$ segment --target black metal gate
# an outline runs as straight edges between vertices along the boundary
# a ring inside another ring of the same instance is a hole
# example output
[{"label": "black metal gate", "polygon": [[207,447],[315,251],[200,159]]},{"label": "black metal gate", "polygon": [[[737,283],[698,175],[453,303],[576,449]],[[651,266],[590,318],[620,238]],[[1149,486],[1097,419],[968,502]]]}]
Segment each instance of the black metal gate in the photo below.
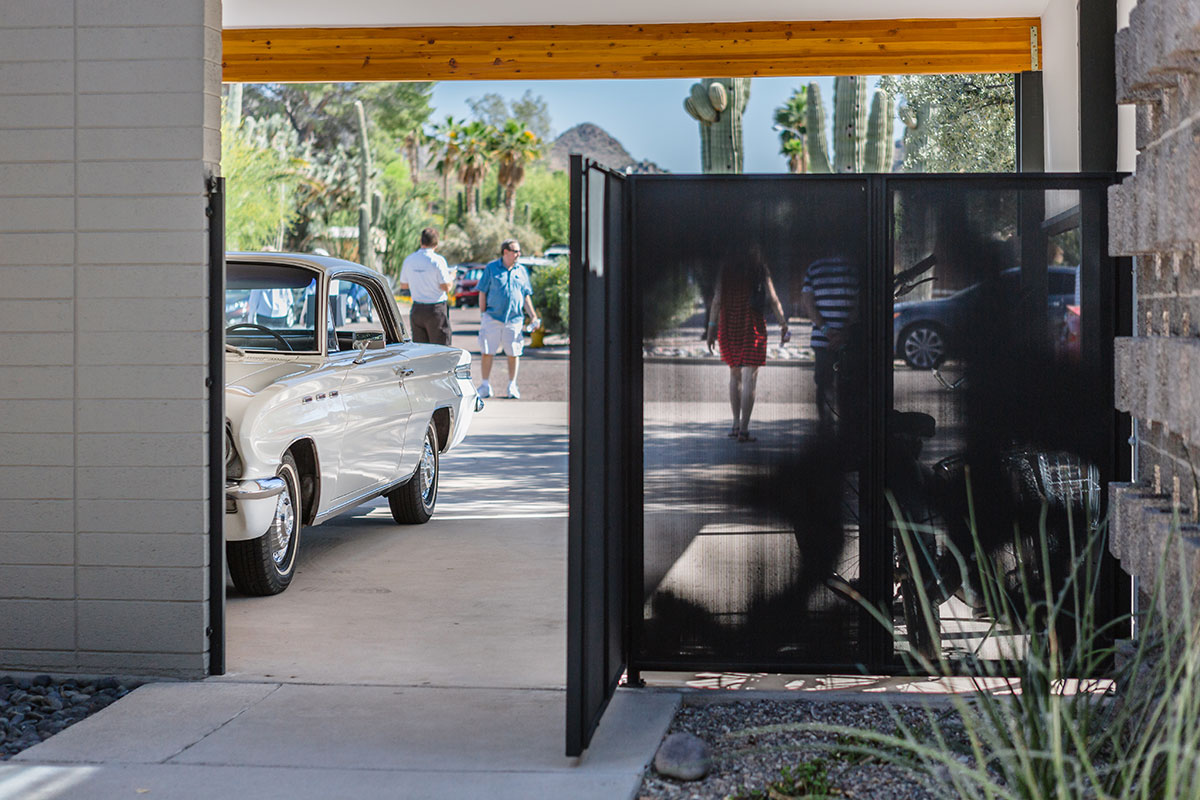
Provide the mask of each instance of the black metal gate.
[{"label": "black metal gate", "polygon": [[[1106,192],[1113,175],[837,176],[620,176],[579,160],[573,164],[570,659],[568,751],[585,745],[624,664],[634,681],[643,670],[897,673],[912,669],[911,656],[923,650],[1002,658],[1015,637],[979,614],[966,567],[956,571],[948,554],[969,548],[956,524],[962,509],[934,496],[934,480],[966,497],[963,464],[975,470],[971,491],[986,520],[975,524],[996,563],[1022,581],[1021,547],[1002,541],[1015,518],[1029,511],[1007,486],[1022,475],[1037,492],[1070,492],[1076,506],[1100,515],[1101,485],[1124,475],[1122,422],[1112,408],[1112,340],[1120,331],[1118,263],[1107,255]],[[941,596],[930,642],[915,635],[914,586]],[[1094,600],[1100,619],[1112,619],[1122,600],[1112,564]],[[901,527],[915,531],[918,548],[902,542]],[[589,261],[604,246],[603,268]],[[709,354],[710,331],[722,358]]]},{"label": "black metal gate", "polygon": [[638,457],[631,450],[631,430],[638,422],[630,412],[637,360],[629,323],[632,276],[628,260],[627,183],[622,175],[573,155],[570,164],[571,196],[570,407],[567,685],[567,755],[579,755],[588,743],[627,663],[627,597],[629,528],[634,510],[624,502],[638,481],[628,466]]}]

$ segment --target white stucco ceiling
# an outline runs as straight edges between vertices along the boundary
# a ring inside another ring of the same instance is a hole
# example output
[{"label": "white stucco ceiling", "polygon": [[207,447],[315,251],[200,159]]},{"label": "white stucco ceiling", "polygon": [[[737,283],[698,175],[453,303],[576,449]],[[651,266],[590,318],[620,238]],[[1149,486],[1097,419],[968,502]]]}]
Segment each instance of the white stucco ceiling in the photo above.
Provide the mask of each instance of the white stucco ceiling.
[{"label": "white stucco ceiling", "polygon": [[738,4],[722,0],[606,0],[600,3],[577,0],[458,0],[440,3],[419,0],[223,0],[223,21],[226,28],[531,24],[617,24],[776,20],[828,20],[914,18],[1006,17],[1041,16],[1049,0],[903,0],[743,0]]}]

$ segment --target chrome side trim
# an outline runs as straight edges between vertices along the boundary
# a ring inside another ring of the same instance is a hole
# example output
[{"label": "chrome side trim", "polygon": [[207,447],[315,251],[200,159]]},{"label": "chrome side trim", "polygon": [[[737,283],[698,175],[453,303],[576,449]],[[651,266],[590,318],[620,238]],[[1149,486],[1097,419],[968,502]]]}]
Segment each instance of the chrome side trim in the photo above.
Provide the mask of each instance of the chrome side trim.
[{"label": "chrome side trim", "polygon": [[283,478],[275,477],[235,481],[225,481],[225,498],[237,501],[263,499],[277,496],[286,490],[286,483]]},{"label": "chrome side trim", "polygon": [[373,488],[332,508],[318,514],[310,524],[315,526],[349,509],[357,506],[377,497],[385,494],[407,483],[416,473],[415,467],[413,473],[403,480],[395,481],[380,487]]}]

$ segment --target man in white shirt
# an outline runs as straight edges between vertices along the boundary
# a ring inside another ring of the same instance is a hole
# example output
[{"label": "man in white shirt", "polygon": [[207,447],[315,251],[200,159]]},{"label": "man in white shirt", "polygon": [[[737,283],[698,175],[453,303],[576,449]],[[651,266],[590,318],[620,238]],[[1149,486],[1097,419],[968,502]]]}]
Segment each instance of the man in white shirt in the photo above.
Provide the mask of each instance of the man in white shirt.
[{"label": "man in white shirt", "polygon": [[451,344],[451,329],[448,316],[448,292],[451,288],[452,275],[444,258],[435,252],[439,239],[437,230],[431,227],[423,230],[420,239],[420,248],[404,260],[400,274],[400,289],[409,291],[413,301],[410,322],[414,341],[447,345]]},{"label": "man in white shirt", "polygon": [[255,324],[273,329],[280,329],[288,327],[288,321],[293,301],[292,292],[286,288],[270,288],[250,290],[249,301],[250,318]]}]

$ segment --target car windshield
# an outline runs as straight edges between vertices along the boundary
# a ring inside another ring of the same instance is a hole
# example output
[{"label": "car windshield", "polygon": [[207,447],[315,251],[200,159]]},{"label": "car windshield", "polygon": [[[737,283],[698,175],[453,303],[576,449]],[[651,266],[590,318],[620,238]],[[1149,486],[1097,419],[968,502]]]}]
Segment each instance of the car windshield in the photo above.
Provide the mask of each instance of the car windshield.
[{"label": "car windshield", "polygon": [[317,274],[312,270],[292,265],[237,262],[232,261],[227,264],[225,302],[226,343],[243,350],[278,352],[316,352],[318,348],[315,327],[316,304],[312,301],[317,285]]}]

